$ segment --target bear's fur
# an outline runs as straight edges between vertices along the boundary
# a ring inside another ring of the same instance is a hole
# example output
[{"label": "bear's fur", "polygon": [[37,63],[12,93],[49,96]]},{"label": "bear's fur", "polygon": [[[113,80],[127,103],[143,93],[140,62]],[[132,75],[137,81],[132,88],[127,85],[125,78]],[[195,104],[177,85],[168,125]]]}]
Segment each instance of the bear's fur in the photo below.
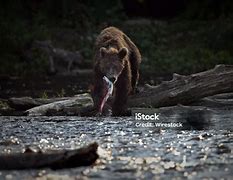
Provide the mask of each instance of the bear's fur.
[{"label": "bear's fur", "polygon": [[138,49],[134,43],[130,40],[128,36],[118,29],[114,27],[109,27],[104,29],[97,38],[95,46],[94,69],[94,88],[92,94],[95,106],[98,109],[100,105],[101,99],[103,99],[103,94],[104,89],[103,84],[103,76],[105,76],[111,80],[115,81],[114,86],[114,94],[112,108],[112,112],[114,116],[124,115],[126,108],[127,103],[128,95],[134,93],[139,77],[139,66],[141,62],[141,55]]}]

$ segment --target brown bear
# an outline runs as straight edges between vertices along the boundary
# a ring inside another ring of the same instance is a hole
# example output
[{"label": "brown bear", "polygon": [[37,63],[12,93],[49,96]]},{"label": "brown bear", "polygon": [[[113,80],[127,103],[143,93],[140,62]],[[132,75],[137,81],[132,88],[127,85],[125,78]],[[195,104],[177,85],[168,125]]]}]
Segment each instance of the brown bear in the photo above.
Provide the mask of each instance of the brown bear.
[{"label": "brown bear", "polygon": [[108,78],[114,85],[114,89],[112,105],[112,115],[117,116],[123,115],[126,111],[127,100],[129,94],[134,94],[135,90],[139,77],[139,66],[141,62],[141,55],[138,49],[135,44],[131,41],[127,35],[126,35],[120,30],[114,27],[108,27],[101,32],[97,38],[95,46],[94,69],[94,85],[92,95],[94,102],[95,107],[98,111],[102,111],[101,104],[106,94],[106,85],[103,79],[104,76]]}]

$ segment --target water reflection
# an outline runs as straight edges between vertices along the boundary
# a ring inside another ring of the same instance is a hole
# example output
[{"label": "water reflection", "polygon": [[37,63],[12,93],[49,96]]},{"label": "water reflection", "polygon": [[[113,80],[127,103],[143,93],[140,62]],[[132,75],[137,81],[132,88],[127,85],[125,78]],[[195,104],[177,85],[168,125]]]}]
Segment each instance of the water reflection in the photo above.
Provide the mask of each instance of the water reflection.
[{"label": "water reflection", "polygon": [[[27,146],[37,146],[43,150],[52,149],[73,149],[89,143],[95,141],[99,143],[100,147],[98,151],[101,157],[97,162],[95,166],[89,167],[68,169],[57,171],[52,171],[47,169],[41,173],[42,170],[18,171],[11,172],[5,171],[0,171],[0,180],[10,174],[13,179],[22,179],[32,177],[44,178],[49,177],[61,177],[78,178],[115,179],[130,178],[128,179],[143,178],[150,179],[155,177],[171,179],[175,177],[196,179],[208,177],[217,178],[225,177],[230,179],[233,175],[233,151],[233,135],[232,131],[226,130],[214,130],[215,124],[219,119],[212,116],[213,126],[207,130],[159,129],[143,127],[138,128],[134,125],[135,121],[133,117],[123,118],[97,118],[65,117],[1,117],[0,124],[0,149],[1,153],[21,152]],[[221,126],[224,127],[223,124],[229,122],[221,120]]]}]

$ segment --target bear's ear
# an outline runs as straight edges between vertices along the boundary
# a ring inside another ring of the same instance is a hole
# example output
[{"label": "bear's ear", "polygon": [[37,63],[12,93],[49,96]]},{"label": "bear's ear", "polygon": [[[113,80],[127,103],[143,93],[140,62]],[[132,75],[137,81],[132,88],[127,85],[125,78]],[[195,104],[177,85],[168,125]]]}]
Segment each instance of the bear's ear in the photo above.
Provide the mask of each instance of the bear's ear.
[{"label": "bear's ear", "polygon": [[104,47],[101,47],[100,50],[100,56],[102,59],[105,55],[107,51],[108,50]]},{"label": "bear's ear", "polygon": [[123,47],[123,49],[122,47],[118,53],[119,58],[122,59],[128,54],[128,49],[125,47]]}]

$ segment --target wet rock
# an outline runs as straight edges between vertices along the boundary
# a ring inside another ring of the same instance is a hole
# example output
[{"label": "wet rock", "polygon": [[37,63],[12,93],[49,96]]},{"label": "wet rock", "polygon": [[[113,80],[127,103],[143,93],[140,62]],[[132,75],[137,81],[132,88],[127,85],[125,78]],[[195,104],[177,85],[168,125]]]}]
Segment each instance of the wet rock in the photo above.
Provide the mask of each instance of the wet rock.
[{"label": "wet rock", "polygon": [[227,146],[223,144],[219,144],[217,147],[217,154],[231,153],[231,149]]},{"label": "wet rock", "polygon": [[14,137],[13,138],[4,140],[0,142],[0,145],[6,146],[15,145],[19,145],[20,144],[20,140],[18,138]]}]

